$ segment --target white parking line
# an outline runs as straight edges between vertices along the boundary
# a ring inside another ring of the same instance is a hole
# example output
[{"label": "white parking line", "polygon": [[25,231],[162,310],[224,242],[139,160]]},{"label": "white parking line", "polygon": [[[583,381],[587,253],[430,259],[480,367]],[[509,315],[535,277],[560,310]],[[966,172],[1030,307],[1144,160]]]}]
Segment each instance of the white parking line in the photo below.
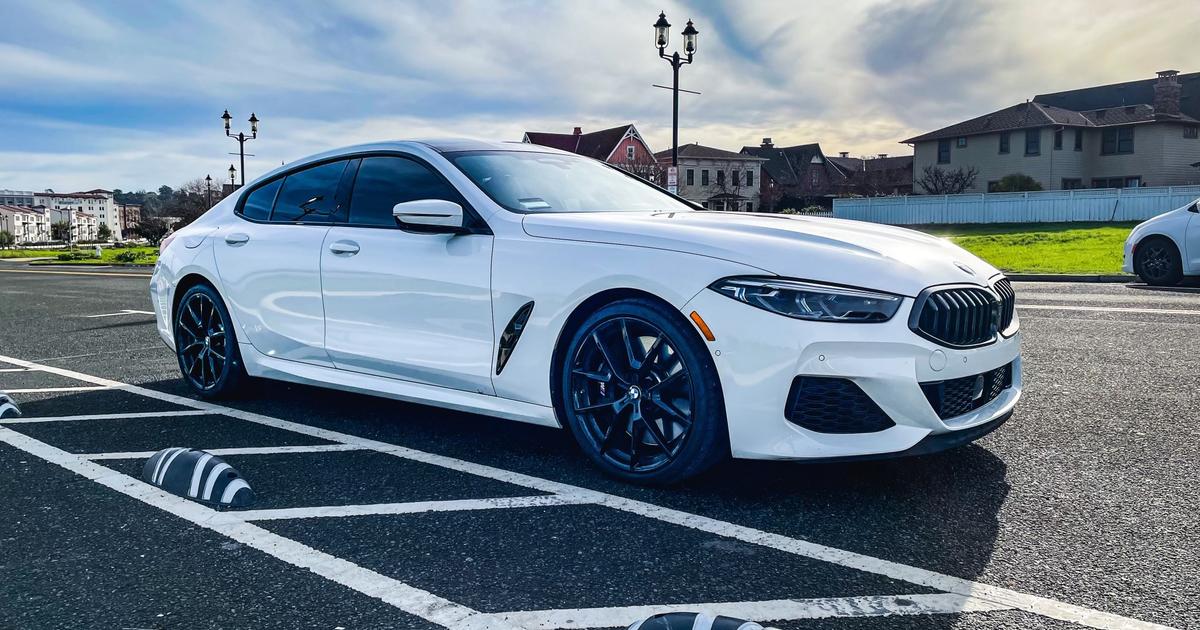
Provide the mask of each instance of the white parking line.
[{"label": "white parking line", "polygon": [[33,371],[33,370],[26,368],[0,368],[0,373],[22,372]]},{"label": "white parking line", "polygon": [[1068,311],[1097,312],[1132,313],[1183,315],[1195,315],[1200,316],[1200,309],[1166,309],[1144,308],[1116,307],[1083,306],[1063,305],[1040,305],[1018,304],[1017,308],[1018,312],[1025,310],[1045,310]]},{"label": "white parking line", "polygon": [[580,495],[565,494],[553,495],[530,496],[398,503],[310,507],[258,510],[249,510],[236,512],[243,519],[249,521],[278,520],[305,518],[347,517],[352,516],[410,514],[433,512],[462,511],[571,505],[591,503],[591,498]]},{"label": "white parking line", "polygon": [[[118,419],[158,418],[160,417],[167,418],[185,416],[212,415],[221,415],[201,410],[182,410],[178,411],[140,412],[105,414],[91,414],[64,416],[24,417],[18,418],[0,419],[0,424],[24,424],[54,422],[62,422]],[[20,393],[21,390],[9,390],[10,393]]]},{"label": "white parking line", "polygon": [[90,480],[220,534],[279,559],[365,594],[379,599],[401,610],[449,628],[467,630],[479,630],[485,628],[510,629],[515,628],[500,618],[479,612],[272,532],[242,520],[234,512],[219,512],[181,497],[170,494],[137,479],[114,471],[4,427],[0,427],[0,441],[78,474]]},{"label": "white parking line", "polygon": [[[339,452],[365,450],[360,446],[348,444],[327,444],[321,445],[255,447],[240,447],[208,449],[204,452],[219,456],[258,455],[302,453],[318,453]],[[115,452],[84,454],[80,456],[93,461],[106,460],[135,459],[149,458],[159,451],[137,451],[135,452]],[[207,412],[198,413],[212,415]]]},{"label": "white parking line", "polygon": [[102,314],[83,316],[86,318],[101,318],[118,316],[137,315],[155,315],[154,312],[139,310],[123,309],[122,311],[113,313]]},{"label": "white parking line", "polygon": [[76,386],[74,387],[55,387],[43,388],[21,389],[16,389],[4,390],[10,394],[57,393],[105,390],[112,388],[105,386]]},{"label": "white parking line", "polygon": [[[162,401],[214,412],[323,439],[350,444],[404,458],[555,494],[577,495],[590,498],[592,502],[637,515],[838,565],[927,587],[973,599],[979,599],[984,604],[1005,606],[1047,617],[1095,628],[1114,630],[1164,630],[1170,627],[970,580],[760,530],[732,523],[555,481],[404,447],[162,392],[65,369],[42,365],[0,355],[0,361],[123,390]],[[0,436],[13,431],[0,427]]]},{"label": "white parking line", "polygon": [[693,603],[578,609],[569,609],[496,613],[501,617],[528,630],[581,629],[611,627],[614,620],[636,620],[658,614],[676,611],[698,612],[759,621],[786,621],[843,617],[864,617],[941,614],[1006,610],[1010,607],[954,594],[917,594],[893,596],[876,596],[742,602]]}]

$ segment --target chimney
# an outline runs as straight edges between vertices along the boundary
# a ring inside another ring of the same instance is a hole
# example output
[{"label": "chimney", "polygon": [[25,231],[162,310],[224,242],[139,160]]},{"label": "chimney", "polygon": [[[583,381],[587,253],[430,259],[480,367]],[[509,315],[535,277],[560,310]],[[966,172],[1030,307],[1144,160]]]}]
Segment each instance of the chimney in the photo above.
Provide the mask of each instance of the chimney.
[{"label": "chimney", "polygon": [[848,158],[849,154],[847,151],[841,151],[843,152],[839,152],[839,156],[842,158]]},{"label": "chimney", "polygon": [[767,137],[762,139],[761,148],[773,148],[773,143],[771,137]]},{"label": "chimney", "polygon": [[575,126],[573,130],[573,135],[576,136],[580,136],[582,133],[582,128],[578,126]]},{"label": "chimney", "polygon": [[876,155],[879,158],[884,158],[888,157],[888,154],[886,153],[881,153]]},{"label": "chimney", "polygon": [[1166,117],[1179,118],[1181,113],[1181,85],[1177,77],[1179,71],[1173,70],[1165,70],[1157,72],[1158,78],[1154,86],[1154,107],[1156,117]]}]

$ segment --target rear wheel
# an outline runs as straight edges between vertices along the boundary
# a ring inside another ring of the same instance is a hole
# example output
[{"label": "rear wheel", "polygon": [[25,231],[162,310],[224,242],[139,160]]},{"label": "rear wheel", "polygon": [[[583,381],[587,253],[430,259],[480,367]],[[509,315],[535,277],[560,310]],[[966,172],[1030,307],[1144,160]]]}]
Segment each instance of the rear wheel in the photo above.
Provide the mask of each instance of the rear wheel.
[{"label": "rear wheel", "polygon": [[634,298],[607,305],[587,318],[569,341],[560,376],[560,404],[573,435],[589,458],[607,473],[628,481],[661,484],[676,482],[704,471],[729,453],[723,402],[714,364],[702,342],[672,309],[652,301]]},{"label": "rear wheel", "polygon": [[1138,244],[1134,258],[1134,269],[1138,276],[1150,285],[1165,286],[1178,284],[1183,277],[1181,259],[1178,249],[1171,240],[1161,237],[1151,237]]},{"label": "rear wheel", "polygon": [[210,286],[202,284],[191,287],[183,296],[176,309],[174,326],[177,357],[183,378],[193,390],[202,397],[222,397],[234,394],[246,379],[231,318],[219,294]]}]

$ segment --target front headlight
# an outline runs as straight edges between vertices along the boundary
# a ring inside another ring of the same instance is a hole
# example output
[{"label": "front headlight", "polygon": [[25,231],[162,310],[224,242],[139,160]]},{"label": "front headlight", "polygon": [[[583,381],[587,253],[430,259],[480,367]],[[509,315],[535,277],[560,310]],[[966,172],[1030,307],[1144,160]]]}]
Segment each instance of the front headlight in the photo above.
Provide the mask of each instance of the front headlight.
[{"label": "front headlight", "polygon": [[709,288],[734,299],[771,312],[797,319],[820,321],[862,323],[883,322],[889,320],[898,310],[903,299],[899,296],[873,291],[778,278],[739,277],[723,279],[712,284]]}]

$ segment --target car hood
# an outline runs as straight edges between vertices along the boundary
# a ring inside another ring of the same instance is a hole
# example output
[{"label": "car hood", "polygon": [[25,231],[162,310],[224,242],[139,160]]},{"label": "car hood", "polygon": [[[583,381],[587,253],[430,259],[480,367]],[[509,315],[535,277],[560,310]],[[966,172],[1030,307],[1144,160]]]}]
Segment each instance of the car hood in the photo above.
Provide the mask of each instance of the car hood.
[{"label": "car hood", "polygon": [[776,275],[876,289],[913,297],[930,285],[965,282],[983,284],[998,272],[994,267],[946,240],[911,230],[860,221],[772,214],[698,211],[666,213],[610,212],[528,214],[523,220],[524,231],[534,237],[656,248],[728,260],[758,268]]}]

